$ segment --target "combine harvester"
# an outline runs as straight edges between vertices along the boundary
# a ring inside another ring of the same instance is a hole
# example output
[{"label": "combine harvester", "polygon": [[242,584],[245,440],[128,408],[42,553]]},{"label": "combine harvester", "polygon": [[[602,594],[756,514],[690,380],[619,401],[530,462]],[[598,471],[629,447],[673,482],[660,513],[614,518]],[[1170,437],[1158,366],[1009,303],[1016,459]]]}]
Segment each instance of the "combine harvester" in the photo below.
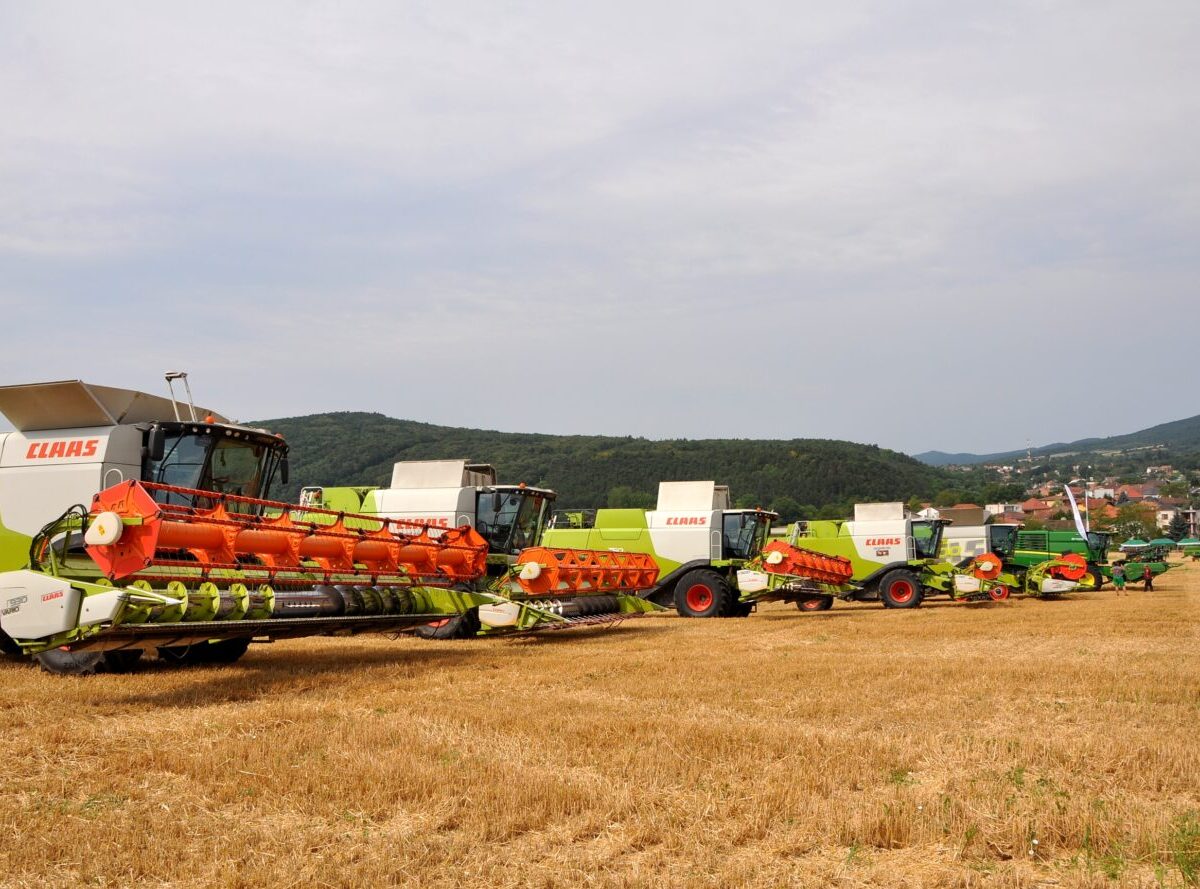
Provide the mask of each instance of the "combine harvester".
[{"label": "combine harvester", "polygon": [[276,475],[286,483],[288,446],[278,435],[230,423],[193,405],[142,393],[70,381],[0,388],[0,409],[18,430],[0,436],[0,647],[7,655],[33,656],[51,673],[83,673],[127,670],[151,647],[165,660],[179,663],[234,662],[252,642],[315,635],[398,631],[488,607],[497,611],[498,631],[569,625],[569,620],[551,609],[519,604],[477,585],[487,572],[487,542],[468,526],[431,530],[380,518],[293,506],[264,499]]},{"label": "combine harvester", "polygon": [[[523,484],[499,484],[494,466],[462,460],[397,461],[389,487],[305,487],[301,493],[301,509],[313,507],[358,513],[437,536],[454,527],[471,527],[487,544],[487,572],[465,588],[489,590],[507,599],[506,603],[486,605],[416,628],[415,634],[434,639],[464,638],[493,632],[564,628],[610,624],[657,609],[642,594],[657,583],[658,567],[651,558],[637,552],[617,552],[589,547],[552,547],[542,541],[556,492]],[[545,611],[557,617],[557,622],[545,619]]]},{"label": "combine harvester", "polygon": [[[850,560],[853,570],[849,588],[834,596],[848,600],[879,601],[888,608],[916,608],[929,595],[946,594],[956,601],[1005,600],[1013,591],[1032,596],[1056,595],[1078,589],[1085,567],[1080,560],[1045,558],[1015,574],[1006,560],[1015,547],[1016,525],[1002,525],[959,528],[942,519],[922,519],[909,516],[903,502],[856,504],[854,520],[800,522],[788,528],[786,538],[789,543]],[[816,603],[809,602],[804,610],[821,610],[831,607],[834,595]]]},{"label": "combine harvester", "polygon": [[674,606],[679,614],[690,617],[735,617],[752,613],[755,597],[742,597],[737,588],[737,574],[761,554],[777,514],[763,509],[732,509],[729,487],[709,481],[660,482],[656,509],[604,509],[557,513],[543,540],[545,545],[643,554],[652,558],[661,573],[657,583],[643,595],[660,606]]}]

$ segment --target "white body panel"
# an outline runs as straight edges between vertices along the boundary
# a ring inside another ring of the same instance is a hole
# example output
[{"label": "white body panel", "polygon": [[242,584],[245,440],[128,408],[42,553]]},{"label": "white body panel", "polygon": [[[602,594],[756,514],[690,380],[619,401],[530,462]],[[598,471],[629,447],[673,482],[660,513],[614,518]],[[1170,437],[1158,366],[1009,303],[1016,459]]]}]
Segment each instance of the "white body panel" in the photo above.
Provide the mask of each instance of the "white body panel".
[{"label": "white body panel", "polygon": [[[432,529],[457,527],[465,524],[474,527],[476,516],[476,491],[474,487],[466,488],[456,485],[452,487],[382,489],[373,492],[375,512],[381,516],[398,520],[413,527],[428,526]],[[372,502],[368,497],[367,504]]]},{"label": "white body panel", "polygon": [[520,606],[511,602],[492,604],[486,604],[479,606],[478,611],[480,622],[487,627],[500,628],[513,626],[517,623],[520,613]]},{"label": "white body panel", "polygon": [[10,530],[31,536],[75,503],[90,506],[93,495],[102,489],[130,478],[140,478],[142,432],[134,425],[48,431],[12,432],[0,438],[0,522]]},{"label": "white body panel", "polygon": [[687,482],[660,482],[658,492],[657,511],[685,511],[726,510],[731,508],[729,487],[722,485],[717,485],[712,481],[691,481]]},{"label": "white body panel", "polygon": [[876,503],[863,503],[855,504],[855,510],[854,519],[855,523],[894,522],[903,522],[906,517],[906,508],[904,503],[898,502],[880,502]]},{"label": "white body panel", "polygon": [[978,578],[968,575],[955,575],[953,581],[955,591],[961,594],[970,594],[979,592],[982,586],[982,581]]},{"label": "white body panel", "polygon": [[737,571],[736,580],[738,588],[741,592],[748,593],[757,593],[766,590],[768,586],[768,576],[766,573],[747,569],[741,569]]},{"label": "white body panel", "polygon": [[988,552],[988,535],[987,526],[961,526],[951,525],[943,528],[943,535],[938,554],[940,558],[953,563],[980,556]]},{"label": "white body panel", "polygon": [[[905,561],[911,558],[909,544],[911,530],[908,519],[898,519],[867,521],[848,521],[843,526],[853,541],[856,550],[862,558],[880,562],[892,562]],[[886,506],[890,504],[869,504]]]},{"label": "white body panel", "polygon": [[80,608],[81,593],[67,582],[38,572],[23,570],[0,574],[0,627],[13,639],[34,640],[49,637],[76,627]]},{"label": "white body panel", "polygon": [[660,555],[673,561],[683,563],[701,559],[720,560],[722,551],[721,540],[722,509],[709,509],[700,510],[655,510],[646,513],[647,524],[655,551]]},{"label": "white body panel", "polygon": [[472,464],[465,460],[433,460],[429,461],[404,461],[394,463],[390,489],[442,489],[493,485],[497,482],[495,469],[487,464]]}]

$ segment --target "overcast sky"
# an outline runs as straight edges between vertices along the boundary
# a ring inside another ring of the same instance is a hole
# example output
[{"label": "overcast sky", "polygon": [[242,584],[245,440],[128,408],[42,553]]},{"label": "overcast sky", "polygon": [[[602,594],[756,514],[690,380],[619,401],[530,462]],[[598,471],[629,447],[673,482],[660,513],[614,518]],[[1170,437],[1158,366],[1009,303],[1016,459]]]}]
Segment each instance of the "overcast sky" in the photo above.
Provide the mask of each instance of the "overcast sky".
[{"label": "overcast sky", "polygon": [[1199,413],[1200,293],[1200,2],[1180,2],[578,3],[30,3],[0,0],[0,382],[77,378],[164,393],[163,370],[189,370],[196,399],[243,419],[360,409],[442,424],[524,431],[684,437],[838,437],[906,450],[996,450],[1126,431]]}]

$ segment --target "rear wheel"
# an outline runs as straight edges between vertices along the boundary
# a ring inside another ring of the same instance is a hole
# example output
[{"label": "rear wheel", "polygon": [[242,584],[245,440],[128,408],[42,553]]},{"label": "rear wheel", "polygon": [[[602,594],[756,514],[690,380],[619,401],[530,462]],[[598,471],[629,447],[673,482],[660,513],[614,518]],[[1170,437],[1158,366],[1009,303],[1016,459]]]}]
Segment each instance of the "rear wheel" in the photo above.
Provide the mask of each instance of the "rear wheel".
[{"label": "rear wheel", "polygon": [[481,628],[481,624],[477,607],[465,613],[427,624],[416,627],[413,632],[416,636],[427,639],[445,640],[450,639],[463,639],[475,636]]},{"label": "rear wheel", "polygon": [[701,568],[689,572],[680,579],[675,588],[675,603],[677,612],[682,616],[701,618],[728,616],[732,613],[732,609],[738,604],[725,578],[710,569]]},{"label": "rear wheel", "polygon": [[879,585],[880,597],[885,607],[902,609],[919,607],[923,597],[921,587],[915,573],[905,569],[898,569],[890,572],[884,576]]},{"label": "rear wheel", "polygon": [[142,657],[143,651],[139,649],[112,651],[93,651],[75,652],[60,648],[36,654],[35,659],[46,672],[61,675],[88,675],[105,672],[112,673],[123,673],[130,672]]},{"label": "rear wheel", "polygon": [[796,603],[798,609],[803,612],[811,612],[828,610],[832,607],[833,601],[832,596],[811,596],[798,600]]}]

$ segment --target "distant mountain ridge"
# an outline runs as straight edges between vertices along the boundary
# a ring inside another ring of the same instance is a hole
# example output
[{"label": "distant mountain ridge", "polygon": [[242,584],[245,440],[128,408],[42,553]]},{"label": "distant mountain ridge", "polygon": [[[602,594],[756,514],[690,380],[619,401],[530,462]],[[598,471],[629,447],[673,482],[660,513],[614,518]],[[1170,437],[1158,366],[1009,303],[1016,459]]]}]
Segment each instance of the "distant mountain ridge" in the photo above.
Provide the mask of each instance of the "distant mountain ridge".
[{"label": "distant mountain ridge", "polygon": [[[1091,452],[1111,450],[1122,450],[1160,445],[1171,451],[1189,452],[1200,451],[1200,415],[1161,424],[1131,433],[1103,438],[1091,438],[1070,442],[1045,445],[1032,449],[1031,453],[1036,456],[1045,456],[1065,451],[1078,452]],[[1026,455],[1026,449],[988,454],[950,453],[935,450],[912,455],[918,460],[928,465],[938,467],[1012,461]]]},{"label": "distant mountain ridge", "polygon": [[903,454],[870,445],[828,440],[651,440],[627,437],[511,433],[441,426],[387,417],[377,413],[331,413],[254,422],[284,435],[292,447],[290,485],[277,493],[293,500],[302,485],[387,485],[393,463],[402,460],[467,458],[496,465],[501,482],[523,482],[556,490],[560,506],[594,507],[607,505],[615,488],[645,500],[656,494],[659,480],[711,480],[730,485],[734,498],[746,505],[782,508],[794,514],[796,507],[867,500],[899,500],[916,494],[927,498],[946,485],[950,475]]}]

